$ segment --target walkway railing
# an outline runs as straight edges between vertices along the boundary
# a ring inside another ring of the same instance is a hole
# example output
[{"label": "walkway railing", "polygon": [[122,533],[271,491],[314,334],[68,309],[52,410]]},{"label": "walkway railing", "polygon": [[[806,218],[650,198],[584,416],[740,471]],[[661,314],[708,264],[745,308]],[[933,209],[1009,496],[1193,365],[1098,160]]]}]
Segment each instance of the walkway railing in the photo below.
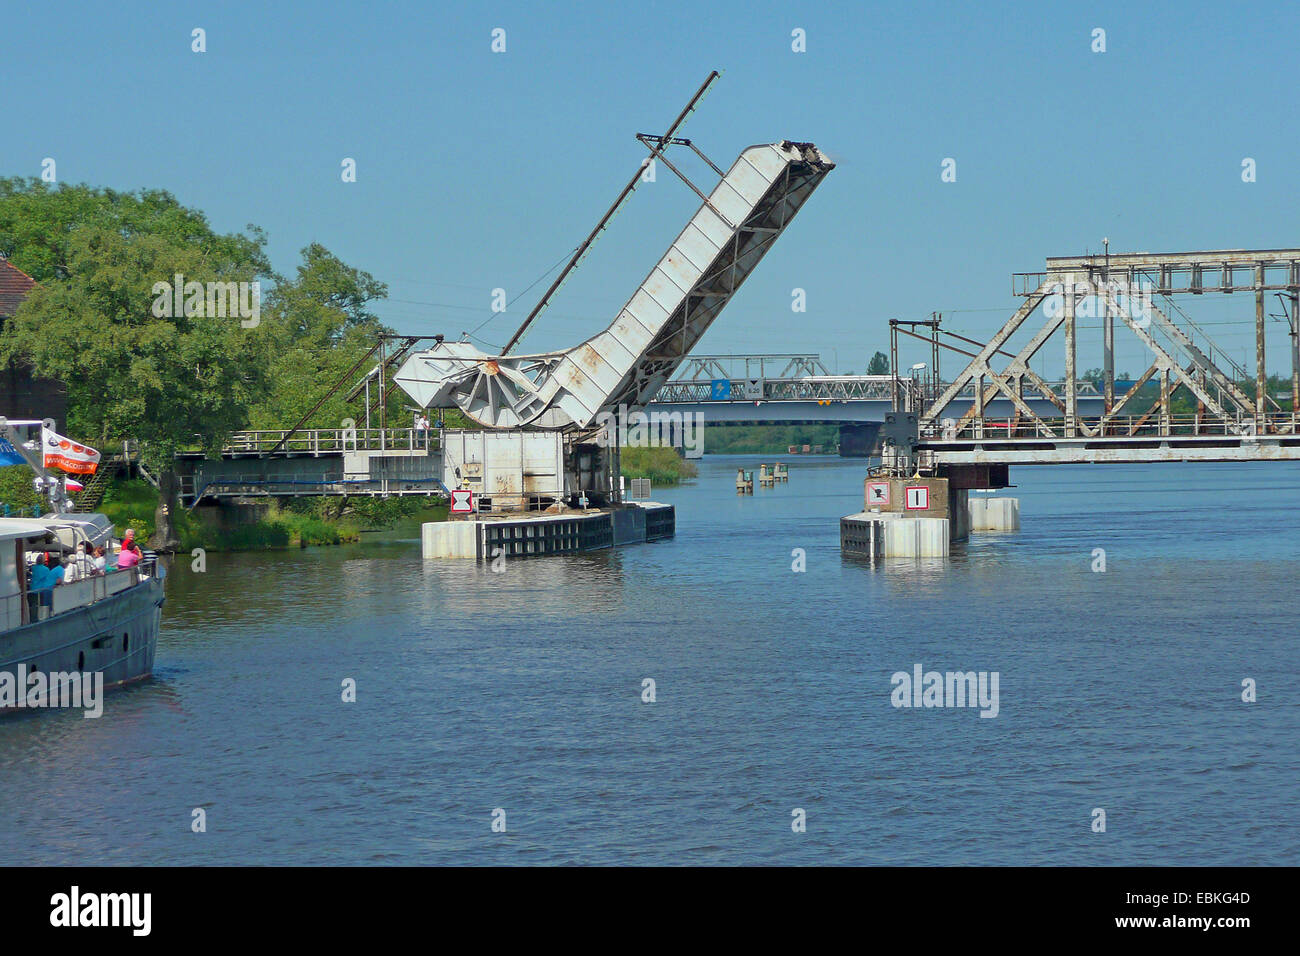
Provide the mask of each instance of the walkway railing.
[{"label": "walkway railing", "polygon": [[[937,392],[933,385],[921,385],[912,379],[883,376],[823,376],[788,379],[728,380],[729,386],[719,390],[709,380],[676,380],[666,383],[655,395],[652,404],[684,404],[759,401],[879,401],[892,402],[897,387],[901,404],[906,407],[924,402],[928,396],[936,398],[944,385]],[[1081,380],[1076,387],[1079,397],[1095,398],[1100,394],[1092,381]],[[954,400],[973,399],[976,387],[972,382],[960,390]],[[1056,397],[1063,399],[1065,395],[1065,382],[1048,383]],[[1037,402],[1041,396],[1026,393],[1026,399]],[[915,396],[916,402],[908,402],[908,396]]]},{"label": "walkway railing", "polygon": [[1037,423],[1020,417],[971,419],[961,422],[942,422],[922,427],[920,438],[926,441],[958,441],[1012,439],[1044,439],[1072,437],[1081,439],[1134,438],[1222,437],[1241,438],[1297,434],[1297,420],[1290,412],[1266,416],[1262,424],[1252,417],[1226,422],[1208,417],[1198,418],[1194,415],[1172,415],[1162,421],[1157,409],[1144,414],[1116,416],[1074,416],[1074,435],[1069,435],[1071,420],[1064,417],[1046,418]]},{"label": "walkway railing", "polygon": [[222,450],[223,454],[268,454],[282,442],[283,446],[276,451],[276,455],[321,454],[333,454],[358,451],[428,451],[438,447],[436,430],[423,430],[408,428],[353,428],[302,429],[292,433],[288,430],[252,430],[233,433]]}]

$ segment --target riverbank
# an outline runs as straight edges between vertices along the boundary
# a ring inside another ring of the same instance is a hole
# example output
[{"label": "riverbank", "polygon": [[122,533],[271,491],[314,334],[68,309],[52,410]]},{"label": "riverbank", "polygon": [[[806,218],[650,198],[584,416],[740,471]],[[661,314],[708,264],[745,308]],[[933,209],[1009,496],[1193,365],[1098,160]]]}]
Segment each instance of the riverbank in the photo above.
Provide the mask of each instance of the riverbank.
[{"label": "riverbank", "polygon": [[698,476],[696,464],[681,457],[675,449],[670,447],[621,447],[620,452],[621,473],[625,479],[649,478],[654,486],[678,485],[681,481]]},{"label": "riverbank", "polygon": [[[265,512],[258,519],[231,526],[213,525],[188,510],[179,509],[174,521],[181,543],[180,550],[245,551],[272,550],[343,544],[359,541],[363,532],[387,530],[402,520],[437,521],[446,520],[447,506],[430,498],[416,497],[338,499],[321,497],[296,499],[284,504],[268,500]],[[159,491],[141,479],[115,481],[109,488],[98,510],[114,523],[119,533],[133,527],[139,539],[148,540],[155,530],[155,515],[159,500]]]},{"label": "riverbank", "polygon": [[788,455],[790,446],[821,446],[833,453],[839,443],[839,426],[798,424],[782,425],[706,425],[704,429],[703,445],[705,454],[741,454]]}]

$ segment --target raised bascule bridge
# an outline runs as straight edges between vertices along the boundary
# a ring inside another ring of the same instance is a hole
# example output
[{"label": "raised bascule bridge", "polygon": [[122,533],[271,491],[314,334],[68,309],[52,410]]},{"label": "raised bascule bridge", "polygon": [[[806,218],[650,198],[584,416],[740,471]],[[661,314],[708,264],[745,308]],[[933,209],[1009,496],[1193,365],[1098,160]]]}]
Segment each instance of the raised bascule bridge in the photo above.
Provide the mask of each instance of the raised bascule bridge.
[{"label": "raised bascule bridge", "polygon": [[[895,324],[897,332],[928,340],[936,358],[941,349],[956,349],[971,360],[917,412],[898,406],[888,414],[881,432],[884,460],[866,479],[863,512],[841,519],[842,550],[874,556],[946,556],[951,541],[962,540],[973,531],[1009,531],[1019,529],[1018,500],[969,493],[1009,488],[1011,465],[1300,461],[1300,249],[1232,249],[1161,254],[1131,253],[1047,258],[1045,271],[1013,275],[1013,292],[1024,301],[1002,328],[984,345],[963,338],[964,348],[956,347],[938,321]],[[1254,305],[1255,360],[1253,373],[1232,359],[1178,301],[1211,294],[1252,296]],[[1101,408],[1089,411],[1077,376],[1081,313],[1101,325]],[[1288,333],[1289,394],[1270,394],[1266,342],[1268,304],[1277,298]],[[1121,391],[1116,386],[1114,363],[1116,331],[1136,336],[1150,364]],[[1029,363],[1051,343],[1063,348],[1064,389],[1044,382]],[[1143,409],[1140,397],[1150,382],[1158,386],[1157,398]],[[1183,395],[1189,410],[1177,414],[1173,404]],[[1046,399],[1051,411],[1045,415],[1037,399]],[[1028,321],[1037,313],[1045,317],[1041,323]]]},{"label": "raised bascule bridge", "polygon": [[[671,506],[623,501],[617,440],[610,434],[630,416],[641,413],[671,377],[834,166],[812,143],[783,140],[745,148],[726,171],[712,162],[694,142],[677,134],[719,74],[713,72],[663,135],[637,134],[650,154],[499,354],[486,353],[467,341],[446,341],[443,336],[401,340],[379,354],[373,373],[352,389],[383,409],[386,374],[422,409],[456,409],[477,426],[471,429],[440,431],[441,449],[427,448],[425,436],[351,427],[325,433],[295,427],[277,435],[239,435],[234,443],[250,450],[223,454],[221,464],[199,460],[183,480],[190,502],[260,488],[268,495],[285,486],[323,493],[330,483],[300,475],[304,461],[345,458],[344,474],[356,476],[354,488],[373,487],[379,468],[385,493],[420,493],[434,480],[450,493],[454,520],[424,526],[425,555],[455,557],[559,553],[672,535],[676,520]],[[607,328],[571,348],[527,354],[514,349],[641,180],[648,161],[667,167],[699,197],[702,203]],[[668,156],[687,149],[719,178],[707,191],[687,177]],[[299,459],[265,481],[239,481],[239,467],[268,473],[271,462]],[[323,476],[330,465],[316,464]]]}]

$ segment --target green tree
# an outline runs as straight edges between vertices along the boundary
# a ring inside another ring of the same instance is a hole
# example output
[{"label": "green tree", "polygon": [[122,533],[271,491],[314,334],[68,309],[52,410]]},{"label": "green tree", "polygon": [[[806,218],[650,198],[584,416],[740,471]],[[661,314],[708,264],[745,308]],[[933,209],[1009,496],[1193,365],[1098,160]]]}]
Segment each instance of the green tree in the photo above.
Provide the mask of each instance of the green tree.
[{"label": "green tree", "polygon": [[157,316],[155,283],[170,283],[178,272],[188,281],[253,282],[270,275],[262,233],[222,235],[213,231],[202,214],[183,207],[166,192],[124,193],[78,185],[51,189],[35,180],[0,180],[0,249],[40,283],[0,334],[0,361],[25,360],[40,374],[65,381],[69,400],[68,431],[86,440],[111,443],[128,437],[139,441],[143,460],[158,472],[164,493],[154,545],[167,548],[176,544],[169,516],[175,511],[174,453],[196,443],[214,452],[230,431],[245,425],[249,404],[265,389],[267,331],[243,326],[237,317],[211,318],[185,315],[185,306]]},{"label": "green tree", "polygon": [[[376,343],[378,335],[389,332],[369,309],[371,303],[387,296],[387,286],[366,272],[347,266],[320,244],[314,243],[302,250],[302,262],[293,278],[279,277],[265,301],[264,322],[272,342],[268,389],[251,410],[250,417],[254,428],[286,428],[299,421]],[[337,428],[344,417],[357,418],[358,406],[346,401],[346,387],[337,392],[311,416],[308,426]],[[389,396],[388,413],[399,413],[404,394],[395,388]],[[373,367],[373,362],[358,372],[356,378]]]},{"label": "green tree", "polygon": [[885,375],[890,373],[890,364],[889,357],[884,353],[876,350],[867,367],[867,375]]},{"label": "green tree", "polygon": [[[245,427],[284,428],[296,422],[361,358],[385,330],[368,307],[388,290],[370,274],[347,266],[318,243],[307,246],[293,278],[274,275],[265,254],[265,234],[250,224],[246,233],[218,234],[201,212],[181,206],[168,192],[155,190],[127,193],[81,185],[52,187],[35,179],[0,179],[0,251],[40,283],[0,334],[0,361],[27,361],[38,374],[63,380],[68,386],[68,431],[88,441],[111,445],[128,438],[139,443],[143,461],[158,473],[162,489],[154,547],[176,546],[174,454],[194,447],[215,454],[231,432]],[[239,317],[204,317],[181,308],[161,309],[154,285],[172,282],[178,272],[186,282],[271,282],[262,299],[258,324],[249,328]],[[340,390],[309,424],[337,425],[341,418],[358,415]],[[405,395],[395,388],[389,400],[389,413],[400,411]]]}]

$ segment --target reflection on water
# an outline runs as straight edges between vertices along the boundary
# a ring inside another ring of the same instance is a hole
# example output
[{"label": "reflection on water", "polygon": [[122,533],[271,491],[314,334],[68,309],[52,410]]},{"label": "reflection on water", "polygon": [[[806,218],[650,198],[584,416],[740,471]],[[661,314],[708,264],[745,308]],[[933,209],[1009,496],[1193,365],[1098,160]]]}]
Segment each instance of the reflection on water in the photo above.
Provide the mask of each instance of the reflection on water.
[{"label": "reflection on water", "polygon": [[[665,542],[581,556],[508,561],[502,574],[485,565],[420,561],[414,526],[342,547],[209,557],[202,575],[182,555],[171,566],[156,680],[108,697],[103,719],[48,712],[0,720],[0,862],[178,863],[714,862],[945,863],[1297,863],[1291,795],[1300,779],[1300,709],[1285,693],[1299,665],[1292,594],[1300,561],[1300,474],[1288,464],[1013,468],[1023,509],[1021,534],[977,536],[948,558],[865,563],[839,555],[838,517],[861,509],[863,464],[830,458],[790,458],[790,483],[735,496],[735,467],[757,468],[758,457],[706,457],[698,481],[653,495],[678,507],[678,537]],[[928,669],[999,671],[1001,712],[991,721],[968,710],[893,710],[889,675],[919,663]],[[1112,831],[1101,841],[1088,828],[1092,806],[1107,806]],[[506,807],[510,833],[493,838],[489,813]],[[1242,678],[1260,682],[1260,702],[1240,703]],[[791,834],[789,811],[808,809],[808,833]],[[190,833],[190,812],[207,809],[208,833]],[[1093,549],[1106,549],[1108,573],[1090,573]],[[656,680],[657,702],[641,703],[643,678]],[[343,679],[356,680],[357,703],[341,702]],[[805,550],[806,572],[792,572],[793,549]]]}]

